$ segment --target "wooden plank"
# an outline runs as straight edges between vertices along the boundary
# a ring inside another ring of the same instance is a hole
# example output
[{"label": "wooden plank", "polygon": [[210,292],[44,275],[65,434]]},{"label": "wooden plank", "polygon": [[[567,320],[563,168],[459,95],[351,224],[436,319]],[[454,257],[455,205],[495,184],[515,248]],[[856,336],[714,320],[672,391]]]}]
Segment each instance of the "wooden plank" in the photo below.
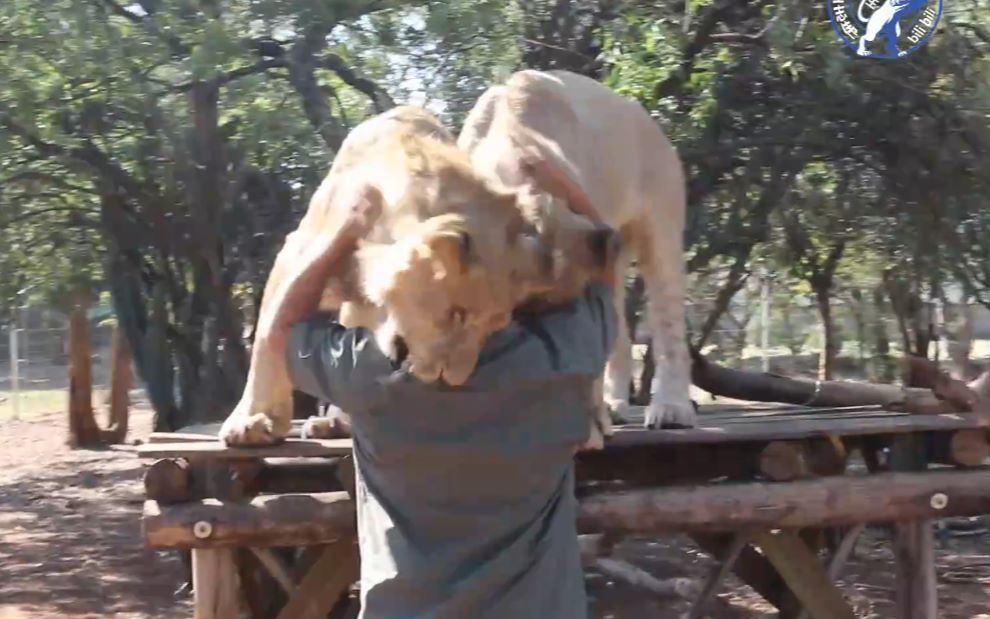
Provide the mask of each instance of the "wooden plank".
[{"label": "wooden plank", "polygon": [[328,457],[348,455],[352,450],[352,439],[334,439],[316,440],[288,439],[281,443],[273,446],[235,448],[226,446],[217,441],[196,441],[190,442],[145,444],[138,447],[137,452],[140,458],[174,458],[178,457],[190,459],[243,459],[273,457]]},{"label": "wooden plank", "polygon": [[252,547],[250,551],[264,567],[269,574],[279,585],[285,592],[291,595],[295,587],[291,577],[289,567],[269,549]]},{"label": "wooden plank", "polygon": [[970,413],[969,414],[917,415],[892,415],[879,417],[853,418],[842,417],[823,419],[789,419],[785,422],[769,421],[761,423],[729,424],[719,427],[704,427],[674,430],[649,430],[641,428],[617,427],[613,436],[608,439],[605,449],[635,446],[682,444],[702,444],[765,441],[814,438],[826,435],[845,436],[868,436],[917,432],[950,431],[968,428],[982,428],[990,426],[990,418]]},{"label": "wooden plank", "polygon": [[345,491],[314,494],[269,495],[256,497],[249,502],[239,502],[210,499],[174,505],[165,505],[152,501],[146,501],[142,525],[146,544],[153,548],[208,548],[242,546],[270,547],[277,546],[300,546],[330,542],[355,532],[355,504]]},{"label": "wooden plank", "polygon": [[735,565],[743,550],[749,544],[749,536],[745,534],[736,534],[723,554],[717,558],[719,562],[711,571],[701,591],[697,596],[688,614],[686,619],[700,619],[706,611],[709,602],[718,587]]},{"label": "wooden plank", "polygon": [[[743,412],[706,419],[704,415],[699,416],[699,427],[679,430],[650,430],[633,426],[619,426],[607,443],[606,449],[641,445],[702,444],[782,440],[813,438],[825,435],[846,436],[867,436],[916,432],[950,431],[990,427],[990,418],[976,414],[911,415],[902,413],[872,410],[845,409],[829,413],[812,409],[807,412],[782,414]],[[138,448],[138,455],[145,458],[184,457],[236,458],[277,456],[286,457],[323,457],[331,455],[344,455],[350,448],[350,439],[310,440],[291,438],[276,446],[253,448],[228,448],[213,439],[214,434],[200,432],[211,427],[194,427],[177,434],[155,434],[152,442]],[[175,437],[181,441],[161,442]]]},{"label": "wooden plank", "polygon": [[897,584],[895,592],[895,611],[897,619],[938,619],[936,580],[934,565],[934,536],[932,523],[929,519],[895,524],[895,537],[894,552],[896,563]]},{"label": "wooden plank", "polygon": [[[896,566],[895,612],[897,619],[937,619],[937,597],[934,555],[934,536],[931,520],[920,517],[895,525],[894,551]],[[919,436],[904,436],[897,439],[891,449],[891,469],[917,471],[927,468],[925,442]],[[941,502],[942,497],[933,496],[929,499],[932,503]]]},{"label": "wooden plank", "polygon": [[359,577],[359,555],[356,540],[351,537],[342,539],[326,548],[321,556],[312,566],[276,619],[324,619],[339,599]]},{"label": "wooden plank", "polygon": [[[778,609],[780,619],[795,619],[801,610],[800,604],[786,585],[778,572],[765,556],[756,551],[752,546],[744,546],[732,570],[737,577],[752,588],[768,602]],[[723,556],[731,545],[734,536],[727,534],[695,534],[690,536],[704,551],[715,557]]]},{"label": "wooden plank", "polygon": [[[827,570],[828,578],[833,582],[837,580],[857,541],[867,526],[864,524],[858,524],[849,529],[845,534],[834,554],[830,557]],[[804,608],[797,619],[808,619],[808,612]]]},{"label": "wooden plank", "polygon": [[[601,492],[581,497],[578,526],[581,533],[608,531],[636,533],[677,531],[731,531],[748,527],[762,529],[840,526],[866,522],[903,521],[960,515],[976,515],[990,512],[990,468],[960,470],[942,470],[914,473],[892,473],[858,476],[837,476],[787,483],[739,483]],[[945,499],[932,502],[937,494]]]},{"label": "wooden plank", "polygon": [[756,534],[755,540],[767,557],[773,564],[813,619],[856,619],[853,611],[840,592],[831,581],[817,558],[797,535],[794,531],[786,530],[777,533],[763,532]]},{"label": "wooden plank", "polygon": [[194,600],[194,619],[231,619],[239,616],[241,610],[239,596],[239,583],[232,549],[194,549],[192,553]]},{"label": "wooden plank", "polygon": [[153,432],[148,437],[146,443],[154,444],[165,443],[198,442],[215,442],[219,439],[214,435],[201,434],[182,432]]}]

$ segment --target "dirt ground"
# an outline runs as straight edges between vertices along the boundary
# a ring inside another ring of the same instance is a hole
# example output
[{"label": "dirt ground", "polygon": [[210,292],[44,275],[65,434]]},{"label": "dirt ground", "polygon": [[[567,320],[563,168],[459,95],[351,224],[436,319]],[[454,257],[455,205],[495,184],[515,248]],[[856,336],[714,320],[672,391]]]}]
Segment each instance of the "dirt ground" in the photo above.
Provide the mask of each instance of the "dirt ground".
[{"label": "dirt ground", "polygon": [[[141,486],[142,464],[130,452],[111,450],[71,450],[65,446],[65,421],[62,414],[43,414],[24,421],[0,420],[0,619],[96,618],[167,619],[192,616],[189,597],[174,594],[181,582],[181,567],[175,555],[145,550],[140,537]],[[980,521],[966,531],[942,531],[937,551],[941,619],[990,619],[990,535]],[[862,618],[892,619],[892,559],[884,529],[872,529],[861,539],[855,556],[843,574],[844,589]],[[684,600],[660,598],[590,571],[586,579],[595,617],[605,619],[680,618],[688,606]],[[626,540],[616,552],[658,578],[684,577],[699,581],[713,562],[682,538]],[[732,580],[722,587],[710,615],[711,619],[752,619],[772,617],[771,609],[748,588]],[[130,440],[145,438],[150,428],[150,414],[145,407],[133,412]]]}]

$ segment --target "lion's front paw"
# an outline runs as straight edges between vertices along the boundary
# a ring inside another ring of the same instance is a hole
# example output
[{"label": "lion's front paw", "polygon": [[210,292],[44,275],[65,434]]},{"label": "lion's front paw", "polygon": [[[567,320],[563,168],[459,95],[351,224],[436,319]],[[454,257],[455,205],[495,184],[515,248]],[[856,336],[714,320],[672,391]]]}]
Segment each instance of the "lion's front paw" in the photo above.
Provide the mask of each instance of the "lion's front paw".
[{"label": "lion's front paw", "polygon": [[235,410],[220,428],[219,437],[222,442],[229,446],[264,446],[271,445],[281,442],[284,437],[277,434],[273,420],[265,413],[240,414]]},{"label": "lion's front paw", "polygon": [[644,425],[648,428],[654,429],[659,428],[673,429],[684,428],[692,428],[696,426],[696,407],[690,399],[680,402],[651,402],[645,412]]},{"label": "lion's front paw", "polygon": [[333,417],[315,416],[307,419],[302,427],[301,434],[301,438],[306,439],[329,439],[346,438],[350,437],[350,431],[345,422],[340,417]]}]

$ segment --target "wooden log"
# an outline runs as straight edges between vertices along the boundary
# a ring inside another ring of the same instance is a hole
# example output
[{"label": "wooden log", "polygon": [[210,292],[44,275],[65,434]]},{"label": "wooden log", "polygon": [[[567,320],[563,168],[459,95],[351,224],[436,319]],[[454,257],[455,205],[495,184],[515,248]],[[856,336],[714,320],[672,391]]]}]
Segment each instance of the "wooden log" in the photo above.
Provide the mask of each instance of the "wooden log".
[{"label": "wooden log", "polygon": [[900,410],[916,414],[932,414],[958,412],[966,412],[948,402],[938,399],[930,389],[906,389],[898,386],[837,381],[813,381],[789,378],[774,374],[745,371],[727,368],[710,362],[695,352],[692,367],[692,380],[695,385],[715,395],[748,401],[777,402],[809,406],[848,407],[868,405],[880,405],[893,410]]},{"label": "wooden log", "polygon": [[781,531],[776,533],[764,532],[756,534],[755,540],[765,554],[777,569],[813,619],[855,619],[855,614],[840,592],[831,581],[817,558],[793,531]]},{"label": "wooden log", "polygon": [[[934,535],[930,516],[919,515],[896,523],[894,531],[894,552],[896,563],[895,613],[898,619],[937,619],[937,597],[934,555]],[[924,470],[927,466],[924,437],[908,435],[897,438],[891,448],[891,469],[906,471]],[[933,495],[929,502],[941,505],[946,498],[942,495]]]},{"label": "wooden log", "polygon": [[919,473],[893,473],[856,477],[841,476],[786,483],[745,483],[659,489],[643,489],[595,494],[581,498],[578,525],[582,533],[606,531],[632,532],[701,531],[729,531],[749,527],[761,529],[818,527],[848,525],[863,522],[901,521],[961,515],[975,515],[990,512],[990,469],[934,471]]},{"label": "wooden log", "polygon": [[[833,581],[837,580],[841,571],[852,552],[857,541],[867,526],[864,524],[859,524],[852,527],[846,532],[837,548],[830,558],[828,563],[827,574],[829,580]],[[809,613],[803,609],[797,619],[808,619]]]},{"label": "wooden log", "polygon": [[239,584],[236,565],[233,557],[234,549],[193,549],[193,563],[194,613],[195,619],[231,619],[239,616],[241,612],[241,603],[239,595]]},{"label": "wooden log", "polygon": [[848,455],[842,441],[835,436],[823,439],[808,441],[775,441],[768,444],[762,451],[760,457],[760,471],[769,479],[775,481],[790,481],[812,477],[834,475],[840,474],[844,471]]},{"label": "wooden log", "polygon": [[352,537],[345,537],[327,547],[302,580],[276,619],[324,619],[335,604],[359,576],[359,555],[356,540]]},{"label": "wooden log", "polygon": [[[781,619],[796,619],[801,609],[800,604],[775,568],[765,556],[750,546],[745,546],[731,569],[738,578],[751,587],[768,602],[777,608]],[[731,547],[734,536],[726,534],[706,534],[694,533],[690,536],[701,549],[716,558],[725,556]]]},{"label": "wooden log", "polygon": [[972,411],[976,409],[980,396],[964,382],[953,378],[932,361],[915,355],[908,355],[907,360],[907,373],[906,384],[912,387],[926,388],[931,390],[938,399],[947,401],[954,409],[962,411]]},{"label": "wooden log", "polygon": [[183,459],[162,459],[153,463],[146,471],[144,477],[144,485],[147,498],[162,503],[175,503],[187,501],[191,498],[191,477],[189,463]]},{"label": "wooden log", "polygon": [[950,433],[940,433],[932,437],[932,461],[947,464],[965,467],[974,467],[981,466],[990,456],[990,441],[988,441],[987,432],[981,429],[966,429]]},{"label": "wooden log", "polygon": [[284,592],[291,594],[295,588],[295,586],[290,575],[290,569],[284,562],[269,549],[251,547],[250,551],[267,571],[270,576],[277,582]]},{"label": "wooden log", "polygon": [[687,619],[700,619],[707,610],[707,606],[718,587],[733,568],[745,548],[749,543],[749,534],[736,534],[733,538],[725,552],[722,556],[717,557],[718,563],[710,572],[706,580],[688,612]]},{"label": "wooden log", "polygon": [[819,438],[824,434],[845,437],[887,435],[911,433],[949,431],[961,429],[987,427],[990,423],[990,418],[974,413],[961,413],[930,415],[914,415],[902,413],[871,414],[862,416],[852,413],[843,417],[819,418],[811,412],[805,415],[757,423],[738,423],[708,426],[702,415],[700,427],[677,430],[650,430],[626,427],[617,428],[605,447],[605,451],[636,446],[705,445]]},{"label": "wooden log", "polygon": [[166,505],[153,501],[147,501],[144,508],[143,527],[146,544],[153,548],[210,548],[240,546],[268,547],[306,545],[330,542],[355,532],[355,505],[346,492],[260,496],[246,503],[210,499],[175,505]]}]

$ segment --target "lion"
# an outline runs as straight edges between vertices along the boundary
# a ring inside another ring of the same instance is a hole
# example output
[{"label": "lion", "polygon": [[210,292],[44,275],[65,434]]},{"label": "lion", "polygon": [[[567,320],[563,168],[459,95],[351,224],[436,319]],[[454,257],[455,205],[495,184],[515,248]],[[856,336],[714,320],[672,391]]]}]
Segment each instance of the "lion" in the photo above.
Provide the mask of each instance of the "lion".
[{"label": "lion", "polygon": [[[462,385],[470,376],[487,335],[508,326],[512,312],[553,270],[552,255],[536,235],[530,234],[518,203],[519,195],[479,176],[465,153],[457,148],[452,135],[433,115],[417,107],[401,106],[361,123],[348,135],[297,229],[285,239],[265,287],[258,323],[270,318],[277,290],[317,234],[338,228],[358,200],[375,202],[381,213],[370,232],[327,286],[319,309],[339,309],[339,319],[347,327],[363,326],[372,330],[380,349],[394,359],[405,356],[411,374],[426,382],[441,380],[452,386]],[[262,445],[275,443],[287,434],[292,420],[292,386],[284,360],[267,352],[264,340],[254,345],[247,381],[241,399],[220,429],[220,438],[229,445]]]},{"label": "lion", "polygon": [[695,408],[689,397],[691,380],[685,321],[686,273],[683,246],[686,212],[686,187],[682,163],[671,142],[639,103],[619,95],[592,79],[568,72],[523,70],[485,92],[468,115],[457,142],[469,155],[480,174],[530,197],[520,203],[526,219],[536,226],[560,256],[550,279],[535,297],[546,300],[570,297],[596,273],[588,268],[586,256],[573,253],[575,232],[583,229],[574,220],[585,220],[585,227],[603,224],[621,236],[621,253],[612,265],[615,307],[619,319],[618,338],[604,377],[598,425],[605,435],[612,433],[610,411],[620,418],[628,405],[632,365],[631,342],[625,322],[624,274],[635,257],[646,287],[657,371],[644,421],[648,427],[691,427],[695,425]]}]

